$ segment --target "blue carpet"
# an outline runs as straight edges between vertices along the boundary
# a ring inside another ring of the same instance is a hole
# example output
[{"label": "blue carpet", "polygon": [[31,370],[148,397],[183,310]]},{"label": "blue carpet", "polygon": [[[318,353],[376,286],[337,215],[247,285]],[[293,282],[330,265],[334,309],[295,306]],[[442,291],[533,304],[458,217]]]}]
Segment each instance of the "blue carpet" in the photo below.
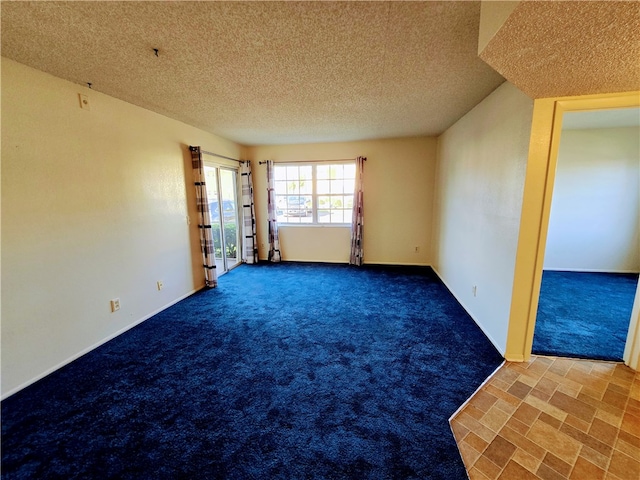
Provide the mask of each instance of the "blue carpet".
[{"label": "blue carpet", "polygon": [[219,288],[199,292],[2,402],[2,479],[412,479],[466,479],[466,475],[447,420],[503,359],[430,269],[284,263],[277,265],[242,266],[220,278]]},{"label": "blue carpet", "polygon": [[598,360],[622,361],[624,349],[638,280],[638,274],[592,273],[553,271],[544,271],[543,275],[532,351],[536,354],[562,356]]}]

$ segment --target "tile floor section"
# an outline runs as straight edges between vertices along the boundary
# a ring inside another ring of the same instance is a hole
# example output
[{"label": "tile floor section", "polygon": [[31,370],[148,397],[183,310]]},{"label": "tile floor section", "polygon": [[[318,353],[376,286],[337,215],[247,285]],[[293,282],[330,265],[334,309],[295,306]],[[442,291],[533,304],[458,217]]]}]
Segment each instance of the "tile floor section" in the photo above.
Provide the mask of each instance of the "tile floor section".
[{"label": "tile floor section", "polygon": [[640,375],[622,364],[537,356],[527,363],[505,363],[450,420],[452,429],[469,476],[470,480],[561,480],[640,480]]}]

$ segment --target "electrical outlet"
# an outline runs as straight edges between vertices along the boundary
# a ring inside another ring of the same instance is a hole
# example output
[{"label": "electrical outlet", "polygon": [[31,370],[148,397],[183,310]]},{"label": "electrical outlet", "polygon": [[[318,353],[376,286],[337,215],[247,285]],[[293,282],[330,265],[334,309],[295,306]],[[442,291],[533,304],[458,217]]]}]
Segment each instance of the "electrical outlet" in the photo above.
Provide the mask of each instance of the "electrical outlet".
[{"label": "electrical outlet", "polygon": [[475,284],[472,288],[472,292],[474,297],[478,296],[477,295],[477,287]]},{"label": "electrical outlet", "polygon": [[110,301],[111,308],[111,312],[115,312],[119,310],[120,308],[120,300],[119,298],[115,298]]},{"label": "electrical outlet", "polygon": [[161,281],[157,281],[157,287],[158,291],[162,290],[163,288],[163,282]]}]

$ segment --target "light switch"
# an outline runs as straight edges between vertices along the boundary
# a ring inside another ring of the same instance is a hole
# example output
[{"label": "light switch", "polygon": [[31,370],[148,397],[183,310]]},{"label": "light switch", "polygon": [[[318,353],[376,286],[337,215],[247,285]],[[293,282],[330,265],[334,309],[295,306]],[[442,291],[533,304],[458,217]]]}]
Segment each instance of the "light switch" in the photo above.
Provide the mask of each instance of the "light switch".
[{"label": "light switch", "polygon": [[83,94],[79,94],[80,107],[83,109],[91,111],[89,110],[91,110],[89,102],[88,96]]}]

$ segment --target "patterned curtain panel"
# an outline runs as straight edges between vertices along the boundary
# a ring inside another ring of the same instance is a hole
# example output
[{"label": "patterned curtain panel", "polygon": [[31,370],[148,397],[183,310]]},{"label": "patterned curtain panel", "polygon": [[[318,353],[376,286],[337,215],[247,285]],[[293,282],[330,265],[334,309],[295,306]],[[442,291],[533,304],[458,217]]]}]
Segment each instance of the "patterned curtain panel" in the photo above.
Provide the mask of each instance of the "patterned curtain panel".
[{"label": "patterned curtain panel", "polygon": [[205,179],[204,165],[202,158],[200,146],[190,147],[192,158],[192,164],[198,213],[198,226],[200,235],[201,249],[202,253],[206,287],[212,288],[217,286],[217,279],[211,223]]},{"label": "patterned curtain panel", "polygon": [[240,167],[242,191],[243,213],[243,242],[244,246],[243,251],[244,261],[248,264],[253,264],[258,263],[258,253],[256,235],[256,227],[253,185],[251,167],[251,162],[248,160],[241,163]]},{"label": "patterned curtain panel", "polygon": [[363,264],[363,171],[366,158],[362,157],[356,157],[356,173],[354,197],[354,202],[352,219],[351,238],[350,264],[360,266]]},{"label": "patterned curtain panel", "polygon": [[274,164],[272,160],[266,160],[267,170],[267,179],[268,201],[268,224],[269,246],[268,260],[272,262],[276,263],[281,261],[281,256],[277,220],[275,193]]}]

